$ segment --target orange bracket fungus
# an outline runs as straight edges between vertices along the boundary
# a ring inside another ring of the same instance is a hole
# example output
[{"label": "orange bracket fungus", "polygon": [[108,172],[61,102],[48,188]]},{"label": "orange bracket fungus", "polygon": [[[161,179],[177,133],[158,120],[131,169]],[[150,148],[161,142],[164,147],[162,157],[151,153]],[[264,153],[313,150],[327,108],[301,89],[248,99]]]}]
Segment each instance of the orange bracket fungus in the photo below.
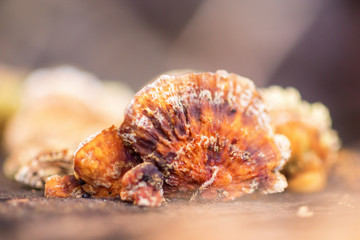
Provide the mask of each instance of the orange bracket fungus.
[{"label": "orange bracket fungus", "polygon": [[[181,198],[196,200],[205,200],[224,201],[233,200],[245,194],[249,194],[257,190],[263,194],[282,192],[287,186],[287,181],[280,172],[290,157],[290,143],[284,135],[274,133],[264,101],[251,80],[222,70],[215,73],[187,73],[173,76],[163,75],[137,93],[126,110],[123,123],[118,127],[107,128],[81,144],[74,157],[74,173],[77,183],[73,183],[73,178],[68,178],[71,183],[57,179],[57,183],[73,185],[73,189],[82,186],[77,192],[85,192],[85,196],[118,198],[143,206],[160,206],[164,199]],[[60,195],[50,191],[54,180],[50,179],[46,186],[46,197],[56,197]],[[72,197],[73,194],[67,194],[69,186],[62,196]]]}]

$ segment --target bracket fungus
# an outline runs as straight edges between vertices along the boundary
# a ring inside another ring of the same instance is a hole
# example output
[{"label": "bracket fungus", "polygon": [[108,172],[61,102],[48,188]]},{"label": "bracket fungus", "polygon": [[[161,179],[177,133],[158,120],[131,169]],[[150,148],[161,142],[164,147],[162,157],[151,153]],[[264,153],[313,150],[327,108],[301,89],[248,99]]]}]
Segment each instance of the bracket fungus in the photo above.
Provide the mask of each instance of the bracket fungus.
[{"label": "bracket fungus", "polygon": [[328,108],[319,102],[311,104],[301,99],[300,93],[295,88],[282,88],[277,86],[273,86],[262,90],[262,94],[268,107],[271,118],[271,123],[275,132],[286,136],[290,140],[292,153],[290,159],[285,166],[282,172],[285,174],[289,184],[289,190],[299,192],[314,192],[322,190],[325,186],[327,181],[329,171],[337,159],[337,154],[340,147],[340,140],[336,132],[331,127],[331,119]]},{"label": "bracket fungus", "polygon": [[[284,135],[274,133],[266,107],[261,95],[251,80],[221,70],[214,73],[187,73],[173,76],[162,75],[135,95],[126,110],[123,123],[118,127],[112,127],[103,131],[81,144],[74,158],[74,167],[77,183],[67,176],[71,181],[65,189],[68,193],[69,185],[73,184],[75,189],[79,183],[86,196],[120,198],[125,201],[131,201],[138,205],[147,206],[159,206],[167,198],[203,199],[218,201],[232,200],[257,190],[264,194],[282,192],[287,186],[287,181],[280,171],[290,157],[290,143]],[[46,197],[54,197],[67,194],[53,194],[50,182],[46,187]],[[56,181],[65,184],[59,179]]]}]

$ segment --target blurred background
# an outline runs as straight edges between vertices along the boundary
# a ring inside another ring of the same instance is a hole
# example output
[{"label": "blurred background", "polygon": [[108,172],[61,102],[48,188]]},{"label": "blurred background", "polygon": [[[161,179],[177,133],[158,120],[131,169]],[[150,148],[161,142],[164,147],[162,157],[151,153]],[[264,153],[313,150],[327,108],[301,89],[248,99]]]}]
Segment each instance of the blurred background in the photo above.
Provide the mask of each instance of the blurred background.
[{"label": "blurred background", "polygon": [[0,0],[0,63],[27,73],[39,68],[50,67],[66,64],[71,65],[92,73],[100,78],[121,81],[127,84],[135,91],[159,73],[173,69],[186,68],[210,71],[224,69],[251,78],[260,87],[270,85],[294,86],[299,89],[304,98],[311,102],[320,101],[329,107],[333,120],[334,128],[338,130],[345,145],[355,145],[360,139],[360,93],[360,2],[356,0],[286,0],[256,1],[176,0],[109,0],[105,1],[89,0]]}]

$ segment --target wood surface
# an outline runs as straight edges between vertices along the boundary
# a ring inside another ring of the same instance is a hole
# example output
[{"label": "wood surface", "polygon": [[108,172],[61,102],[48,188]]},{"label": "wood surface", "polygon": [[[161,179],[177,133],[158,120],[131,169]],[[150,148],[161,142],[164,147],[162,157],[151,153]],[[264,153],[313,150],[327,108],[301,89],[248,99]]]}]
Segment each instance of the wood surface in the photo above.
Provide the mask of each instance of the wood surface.
[{"label": "wood surface", "polygon": [[[98,199],[45,199],[41,190],[32,190],[11,181],[0,175],[0,239],[127,239],[266,239],[360,239],[360,194],[355,187],[350,188],[339,182],[330,182],[329,186],[322,192],[310,194],[297,194],[289,192],[270,195],[250,195],[233,202],[223,203],[191,203],[184,201],[172,201],[159,208],[143,208],[119,201]],[[304,213],[298,212],[301,207],[309,210]]]}]

